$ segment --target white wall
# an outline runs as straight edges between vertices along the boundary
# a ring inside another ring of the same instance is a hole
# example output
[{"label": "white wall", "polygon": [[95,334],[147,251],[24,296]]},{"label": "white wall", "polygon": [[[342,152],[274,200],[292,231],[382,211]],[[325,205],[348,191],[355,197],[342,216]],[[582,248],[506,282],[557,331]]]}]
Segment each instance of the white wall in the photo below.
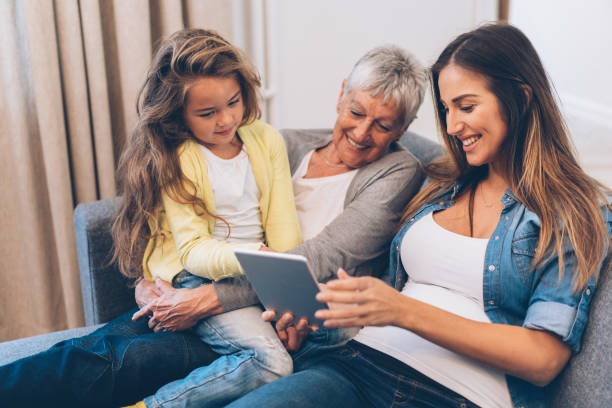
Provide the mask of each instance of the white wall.
[{"label": "white wall", "polygon": [[558,92],[563,111],[583,166],[588,172],[611,187],[612,185],[612,105],[612,28],[609,22],[612,12],[612,2],[605,0],[576,1],[572,0],[510,0],[510,22],[525,32],[538,52]]},{"label": "white wall", "polygon": [[[428,1],[406,0],[381,0],[374,2],[370,0],[268,0],[268,20],[274,35],[269,37],[273,57],[270,63],[278,75],[273,79],[275,94],[273,114],[269,119],[275,127],[332,127],[336,117],[335,106],[342,81],[358,58],[374,46],[389,43],[395,43],[411,51],[426,65],[430,65],[445,45],[458,34],[485,20],[495,20],[497,12],[495,0],[432,0]],[[426,100],[410,129],[431,138],[437,138],[432,104],[428,89]]]}]

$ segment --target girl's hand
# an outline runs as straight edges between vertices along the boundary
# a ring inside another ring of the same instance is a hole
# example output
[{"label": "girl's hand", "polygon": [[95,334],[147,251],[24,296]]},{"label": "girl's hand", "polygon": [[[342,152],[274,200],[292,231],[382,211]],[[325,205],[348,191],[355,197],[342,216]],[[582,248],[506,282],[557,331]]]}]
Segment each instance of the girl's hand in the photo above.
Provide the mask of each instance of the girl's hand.
[{"label": "girl's hand", "polygon": [[401,305],[405,303],[406,297],[380,280],[372,277],[352,277],[340,268],[338,274],[339,279],[327,282],[325,290],[317,294],[317,301],[330,303],[331,309],[327,310],[319,310],[314,314],[317,318],[325,320],[324,326],[329,327],[378,326],[397,325],[403,317]]},{"label": "girl's hand", "polygon": [[204,285],[194,289],[175,289],[169,283],[159,280],[155,282],[156,288],[161,294],[158,298],[149,303],[135,313],[132,319],[136,320],[144,316],[152,315],[149,321],[149,326],[154,332],[165,331],[176,331],[185,330],[191,328],[201,319],[208,316],[220,313],[223,311],[215,291],[213,285]]},{"label": "girl's hand", "polygon": [[[290,313],[284,313],[274,325],[279,338],[285,347],[289,352],[294,352],[299,350],[303,342],[311,330],[317,330],[316,326],[309,326],[306,318],[304,317],[300,318],[296,325],[293,322],[294,316]],[[267,310],[262,313],[262,319],[269,322],[273,321],[276,316],[276,312],[273,310]]]},{"label": "girl's hand", "polygon": [[275,252],[279,252],[271,248],[264,245],[261,245],[259,249],[260,251]]}]

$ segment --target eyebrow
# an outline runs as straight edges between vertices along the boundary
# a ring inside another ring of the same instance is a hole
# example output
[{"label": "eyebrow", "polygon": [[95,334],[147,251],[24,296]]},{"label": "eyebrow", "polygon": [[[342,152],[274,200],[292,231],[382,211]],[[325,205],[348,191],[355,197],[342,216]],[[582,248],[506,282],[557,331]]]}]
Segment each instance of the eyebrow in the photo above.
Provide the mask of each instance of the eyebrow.
[{"label": "eyebrow", "polygon": [[[380,123],[380,121],[388,121],[393,122],[388,126],[394,126],[397,121],[397,118],[394,119],[389,117],[384,116],[386,117],[376,118],[375,119],[376,121]],[[357,108],[362,109],[364,109],[363,105],[359,102],[354,100],[352,100],[352,104],[355,104]],[[352,105],[351,108],[349,109],[352,109]]]},{"label": "eyebrow", "polygon": [[[202,107],[204,108],[200,108],[193,111],[196,113],[199,113],[207,111],[214,110],[214,108],[212,107]],[[230,102],[235,99],[235,98],[241,94],[241,90],[239,90],[230,98],[229,98],[228,102]]]},{"label": "eyebrow", "polygon": [[452,99],[451,102],[455,103],[465,98],[470,97],[476,97],[479,95],[473,94],[465,94],[461,95]]}]

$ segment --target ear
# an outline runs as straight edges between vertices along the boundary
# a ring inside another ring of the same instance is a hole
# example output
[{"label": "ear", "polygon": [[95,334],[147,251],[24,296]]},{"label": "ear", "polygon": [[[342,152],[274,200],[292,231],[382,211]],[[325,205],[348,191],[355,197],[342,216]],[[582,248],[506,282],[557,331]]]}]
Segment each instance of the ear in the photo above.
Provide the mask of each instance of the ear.
[{"label": "ear", "polygon": [[341,89],[338,99],[336,109],[337,109],[337,113],[340,113],[340,108],[342,100],[343,100],[345,88],[346,79],[345,78],[342,82]]}]

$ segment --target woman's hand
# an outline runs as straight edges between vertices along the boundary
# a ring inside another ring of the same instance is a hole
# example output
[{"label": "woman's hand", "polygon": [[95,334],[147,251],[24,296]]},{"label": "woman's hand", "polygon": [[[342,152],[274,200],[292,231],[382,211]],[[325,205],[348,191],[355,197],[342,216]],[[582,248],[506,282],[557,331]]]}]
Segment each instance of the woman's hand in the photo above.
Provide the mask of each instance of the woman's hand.
[{"label": "woman's hand", "polygon": [[330,304],[330,310],[321,309],[314,314],[317,318],[325,320],[325,327],[340,327],[397,325],[404,316],[401,306],[405,303],[406,298],[399,292],[378,279],[371,277],[352,277],[341,269],[337,272],[339,279],[327,282],[325,290],[318,293],[316,299]]},{"label": "woman's hand", "polygon": [[213,285],[203,285],[194,289],[182,288],[184,289],[175,289],[169,283],[159,280],[155,282],[156,290],[161,294],[157,298],[147,304],[134,314],[132,320],[137,320],[145,316],[151,315],[149,322],[149,326],[154,332],[165,331],[176,331],[185,330],[191,328],[201,319],[219,313],[223,311],[215,291]]},{"label": "woman's hand", "polygon": [[[276,323],[275,328],[279,338],[285,347],[290,352],[295,352],[299,350],[303,342],[311,330],[317,330],[316,326],[309,326],[307,319],[303,317],[294,325],[293,322],[294,316],[290,313],[284,313]],[[276,316],[276,312],[273,310],[267,310],[262,313],[262,319],[269,322],[273,321]]]}]

